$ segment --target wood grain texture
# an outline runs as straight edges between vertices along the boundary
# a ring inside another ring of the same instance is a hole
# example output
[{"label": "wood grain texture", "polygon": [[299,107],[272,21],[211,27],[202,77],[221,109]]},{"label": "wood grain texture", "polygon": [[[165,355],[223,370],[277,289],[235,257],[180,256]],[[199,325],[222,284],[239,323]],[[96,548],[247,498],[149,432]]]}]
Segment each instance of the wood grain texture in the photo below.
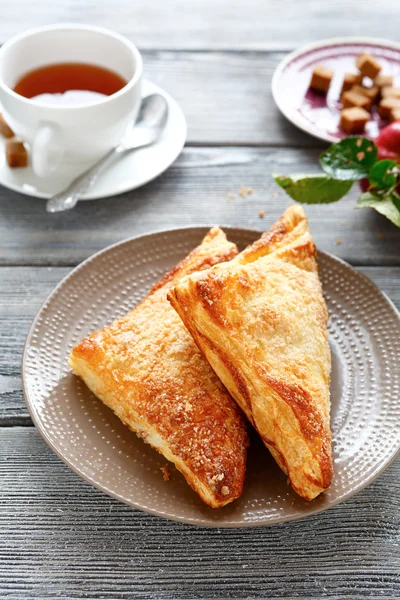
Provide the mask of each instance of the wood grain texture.
[{"label": "wood grain texture", "polygon": [[[291,202],[271,181],[271,172],[314,172],[322,144],[292,127],[278,113],[270,93],[271,74],[285,53],[301,44],[331,36],[364,35],[398,39],[398,5],[392,0],[305,0],[219,0],[136,0],[35,0],[15,0],[5,5],[0,22],[0,43],[19,32],[38,25],[70,22],[98,24],[119,31],[138,44],[144,55],[144,75],[170,92],[180,102],[188,121],[188,147],[167,174],[138,191],[115,198],[83,204],[65,215],[46,215],[43,203],[0,188],[0,266],[0,283],[0,600],[94,599],[119,600],[131,598],[154,600],[269,599],[391,600],[400,598],[400,458],[370,487],[341,506],[306,521],[252,530],[208,530],[177,524],[146,515],[114,501],[83,482],[50,451],[32,425],[21,393],[20,362],[25,335],[42,301],[75,264],[109,244],[142,233],[179,226],[213,223],[260,228],[267,227]],[[361,267],[400,307],[400,231],[371,210],[355,211],[355,191],[336,205],[307,207],[311,228],[319,246]],[[244,198],[237,194],[242,185],[255,191]],[[228,201],[228,191],[236,195]],[[264,220],[257,214],[264,209]]]},{"label": "wood grain texture", "polygon": [[11,36],[23,30],[39,25],[70,22],[99,25],[111,28],[129,37],[142,48],[205,49],[250,49],[291,48],[302,43],[333,36],[360,35],[398,39],[398,8],[394,0],[349,0],[309,0],[302,2],[295,0],[270,0],[263,2],[259,0],[236,0],[216,2],[212,0],[170,0],[166,2],[142,0],[114,0],[112,4],[107,0],[63,0],[36,0],[34,11],[30,0],[16,0],[7,4],[0,23],[0,41],[3,42]]},{"label": "wood grain texture", "polygon": [[[20,366],[24,341],[31,323],[36,313],[47,296],[59,282],[70,270],[69,268],[23,267],[1,267],[0,272],[1,281],[0,294],[0,425],[25,425],[31,423],[21,390],[20,371]],[[400,268],[387,268],[371,267],[358,269],[374,281],[393,301],[400,309]]]},{"label": "wood grain texture", "polygon": [[[73,265],[108,245],[126,238],[153,231],[177,227],[204,224],[234,225],[260,229],[269,227],[292,201],[272,180],[272,173],[314,172],[318,170],[318,151],[269,148],[222,148],[186,148],[174,165],[157,180],[140,189],[110,199],[82,202],[73,210],[66,213],[46,214],[43,200],[29,198],[3,188],[0,192],[0,264],[34,264]],[[355,200],[359,191],[356,185],[349,195],[337,204],[307,206],[311,229],[317,244],[321,249],[334,253],[354,264],[375,265],[399,265],[400,230],[372,209],[355,210]],[[242,186],[253,189],[252,194],[242,197],[238,193]],[[265,219],[259,217],[259,210],[265,211]],[[233,200],[227,197],[231,191],[234,195]]]},{"label": "wood grain texture", "polygon": [[21,388],[20,368],[24,339],[36,312],[58,282],[68,273],[70,269],[60,268],[34,268],[6,268],[0,269],[0,410],[0,423],[10,426],[15,424],[30,423],[30,419],[23,398]]},{"label": "wood grain texture", "polygon": [[1,429],[0,461],[1,495],[0,518],[0,597],[16,599],[81,598],[176,600],[203,598],[358,598],[398,598],[400,594],[399,516],[400,512],[400,459],[396,461],[373,485],[345,503],[325,513],[305,520],[268,528],[223,530],[210,530],[177,524],[141,513],[110,499],[84,482],[59,461],[33,428]]},{"label": "wood grain texture", "polygon": [[272,75],[276,67],[283,58],[286,53],[270,52],[200,52],[146,51],[144,54],[145,76],[162,87],[174,96],[184,111],[188,124],[188,144],[274,145],[312,147],[327,147],[325,143],[302,132],[287,121],[279,112],[272,97],[271,86]]}]

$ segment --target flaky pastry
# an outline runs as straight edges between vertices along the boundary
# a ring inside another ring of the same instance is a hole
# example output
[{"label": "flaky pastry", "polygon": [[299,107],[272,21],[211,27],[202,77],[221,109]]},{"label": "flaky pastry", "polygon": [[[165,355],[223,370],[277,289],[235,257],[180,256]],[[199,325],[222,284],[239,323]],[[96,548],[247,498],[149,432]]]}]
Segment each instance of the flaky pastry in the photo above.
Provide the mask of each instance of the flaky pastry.
[{"label": "flaky pastry", "polygon": [[255,427],[297,493],[308,500],[313,499],[330,485],[332,478],[331,436],[329,420],[330,404],[329,392],[331,363],[327,334],[328,315],[318,276],[315,246],[310,234],[303,209],[298,206],[291,206],[266,234],[231,261],[184,278],[170,290],[168,297],[216,373]]},{"label": "flaky pastry", "polygon": [[69,363],[75,373],[80,376],[97,397],[113,410],[123,422],[176,466],[205,503],[214,508],[222,507],[241,495],[244,481],[247,440],[246,427],[242,414],[199,350],[166,297],[168,290],[184,276],[237,256],[237,247],[226,240],[225,234],[218,228],[213,228],[195,250],[154,286],[142,303],[110,326],[88,336],[72,349]]}]

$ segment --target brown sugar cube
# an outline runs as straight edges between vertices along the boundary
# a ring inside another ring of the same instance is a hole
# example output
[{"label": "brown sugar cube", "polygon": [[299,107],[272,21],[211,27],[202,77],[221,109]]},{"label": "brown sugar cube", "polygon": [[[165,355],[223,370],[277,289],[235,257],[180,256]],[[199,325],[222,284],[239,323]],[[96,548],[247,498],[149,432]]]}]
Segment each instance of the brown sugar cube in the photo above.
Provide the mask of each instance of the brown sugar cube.
[{"label": "brown sugar cube", "polygon": [[28,155],[24,145],[22,141],[18,140],[8,140],[6,143],[6,159],[9,167],[13,168],[26,167],[28,164]]},{"label": "brown sugar cube", "polygon": [[387,75],[379,74],[374,80],[374,84],[378,86],[381,89],[387,87],[392,87],[393,85],[393,78],[391,75]]},{"label": "brown sugar cube", "polygon": [[344,92],[341,98],[342,104],[343,104],[343,108],[358,107],[362,108],[366,110],[371,110],[372,100],[363,94],[359,94],[351,90],[350,91]]},{"label": "brown sugar cube", "polygon": [[382,98],[390,98],[388,97],[400,98],[400,87],[384,87],[381,92],[382,94]]},{"label": "brown sugar cube", "polygon": [[400,121],[400,107],[398,108],[392,109],[389,116],[389,121],[392,122],[396,121]]},{"label": "brown sugar cube", "polygon": [[341,129],[346,133],[350,134],[357,133],[361,133],[364,131],[366,123],[370,120],[370,115],[367,111],[362,108],[355,107],[343,109],[341,113],[340,124]]},{"label": "brown sugar cube", "polygon": [[344,76],[341,93],[350,90],[353,86],[357,84],[361,84],[362,80],[362,76],[363,75],[359,74],[346,73]]},{"label": "brown sugar cube", "polygon": [[5,120],[2,114],[0,112],[0,132],[4,137],[9,138],[14,137],[14,133],[8,125]]},{"label": "brown sugar cube", "polygon": [[379,115],[382,119],[389,119],[391,111],[397,108],[400,108],[400,98],[389,97],[387,98],[383,98],[380,103],[378,111]]},{"label": "brown sugar cube", "polygon": [[354,85],[351,89],[351,91],[364,95],[371,99],[373,103],[377,98],[380,92],[380,88],[376,85],[374,85],[371,87],[366,87],[362,85]]},{"label": "brown sugar cube", "polygon": [[382,67],[379,63],[374,57],[367,53],[363,53],[356,57],[356,65],[362,75],[374,79],[379,73]]},{"label": "brown sugar cube", "polygon": [[310,84],[310,88],[314,90],[322,92],[327,93],[333,76],[333,72],[332,70],[321,65],[317,65],[313,71],[311,80]]}]

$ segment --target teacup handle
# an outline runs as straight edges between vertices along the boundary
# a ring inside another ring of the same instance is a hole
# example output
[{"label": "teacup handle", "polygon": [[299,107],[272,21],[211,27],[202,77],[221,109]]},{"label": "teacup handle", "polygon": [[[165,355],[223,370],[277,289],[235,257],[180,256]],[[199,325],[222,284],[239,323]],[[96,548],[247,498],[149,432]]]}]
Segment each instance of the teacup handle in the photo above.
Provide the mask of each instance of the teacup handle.
[{"label": "teacup handle", "polygon": [[62,131],[59,126],[51,123],[41,123],[34,138],[32,146],[32,166],[35,174],[41,177],[45,177],[51,175],[59,166],[64,155],[65,148]]}]

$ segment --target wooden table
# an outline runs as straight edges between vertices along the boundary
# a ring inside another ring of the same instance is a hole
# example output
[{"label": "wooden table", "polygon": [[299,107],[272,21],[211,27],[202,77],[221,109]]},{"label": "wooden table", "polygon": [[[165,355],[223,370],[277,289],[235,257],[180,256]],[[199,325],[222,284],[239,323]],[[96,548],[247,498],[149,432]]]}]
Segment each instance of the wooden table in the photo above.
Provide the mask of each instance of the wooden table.
[{"label": "wooden table", "polygon": [[[53,22],[81,22],[109,26],[133,39],[144,53],[145,75],[174,95],[187,115],[189,129],[186,149],[168,172],[142,189],[109,199],[82,203],[73,211],[58,215],[45,214],[43,201],[27,198],[2,188],[0,195],[0,598],[36,599],[81,598],[125,599],[298,598],[400,598],[400,463],[399,459],[370,487],[338,507],[307,520],[268,528],[232,530],[207,530],[162,520],[124,506],[89,486],[57,459],[32,426],[21,392],[20,365],[23,342],[34,315],[49,292],[77,263],[100,249],[123,238],[169,227],[213,223],[260,228],[269,226],[290,202],[274,184],[270,173],[316,170],[321,144],[284,121],[273,104],[270,87],[272,72],[285,53],[304,42],[337,35],[368,35],[398,39],[399,9],[394,0],[305,0],[112,0],[35,0],[14,0],[5,6],[0,19],[0,42],[26,28]],[[400,306],[400,231],[372,210],[355,211],[355,192],[336,205],[308,207],[311,229],[320,248],[344,258],[373,280]],[[254,188],[247,198],[237,194],[241,186]]]}]

